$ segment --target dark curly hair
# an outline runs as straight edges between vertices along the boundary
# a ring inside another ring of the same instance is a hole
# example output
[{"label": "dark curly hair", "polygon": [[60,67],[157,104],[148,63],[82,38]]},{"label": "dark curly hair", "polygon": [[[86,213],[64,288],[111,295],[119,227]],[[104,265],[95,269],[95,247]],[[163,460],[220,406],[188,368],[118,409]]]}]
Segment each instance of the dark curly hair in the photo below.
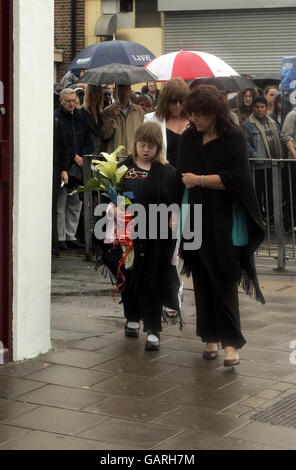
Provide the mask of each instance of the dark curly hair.
[{"label": "dark curly hair", "polygon": [[209,115],[212,114],[216,116],[216,130],[218,137],[231,131],[236,126],[233,122],[231,116],[231,109],[225,94],[212,85],[199,85],[186,97],[184,105],[186,112],[190,115],[193,113],[201,113],[205,115]]}]

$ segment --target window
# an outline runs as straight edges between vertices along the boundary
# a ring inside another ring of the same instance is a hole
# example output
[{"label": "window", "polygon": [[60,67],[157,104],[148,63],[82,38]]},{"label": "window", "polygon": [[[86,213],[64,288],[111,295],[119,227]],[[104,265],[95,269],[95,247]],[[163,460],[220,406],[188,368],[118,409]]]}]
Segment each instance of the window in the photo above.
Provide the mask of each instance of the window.
[{"label": "window", "polygon": [[160,12],[157,11],[157,0],[135,0],[136,18],[136,24],[135,26],[139,28],[144,27],[161,27],[161,21]]},{"label": "window", "polygon": [[125,13],[134,11],[133,10],[133,0],[120,0],[120,13]]}]

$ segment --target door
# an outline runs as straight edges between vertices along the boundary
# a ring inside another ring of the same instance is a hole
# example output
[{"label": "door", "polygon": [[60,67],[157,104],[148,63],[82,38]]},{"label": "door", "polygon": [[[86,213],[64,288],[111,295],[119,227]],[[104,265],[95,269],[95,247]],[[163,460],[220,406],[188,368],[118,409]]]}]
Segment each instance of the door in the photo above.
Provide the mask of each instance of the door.
[{"label": "door", "polygon": [[12,99],[12,69],[13,59],[12,55],[13,51],[12,44],[12,6],[13,2],[9,0],[0,0],[0,364],[12,360],[12,196],[13,192],[12,167],[13,145],[12,130],[13,132]]}]

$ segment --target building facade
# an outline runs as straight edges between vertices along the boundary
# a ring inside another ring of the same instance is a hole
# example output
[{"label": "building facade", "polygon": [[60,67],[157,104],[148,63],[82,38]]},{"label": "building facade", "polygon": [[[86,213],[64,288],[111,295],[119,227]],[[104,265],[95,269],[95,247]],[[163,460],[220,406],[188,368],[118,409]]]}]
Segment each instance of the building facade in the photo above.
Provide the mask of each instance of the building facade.
[{"label": "building facade", "polygon": [[282,56],[292,56],[296,54],[296,4],[294,0],[250,0],[246,2],[242,0],[220,0],[216,2],[205,0],[185,0],[181,3],[177,0],[158,0],[158,10],[163,13],[164,42],[163,47],[166,53],[182,49],[189,50],[198,50],[214,54],[224,60],[238,72],[250,74],[254,76],[261,73],[280,73]]},{"label": "building facade", "polygon": [[67,68],[71,61],[79,51],[85,47],[85,0],[54,0],[54,35],[55,57],[55,68],[54,72],[55,82],[59,82],[67,70]]},{"label": "building facade", "polygon": [[296,7],[295,0],[251,0],[247,3],[243,0],[222,0],[216,2],[205,0],[170,0],[76,0],[76,2],[67,0],[55,0],[56,15],[55,26],[55,48],[64,51],[63,64],[58,66],[58,79],[65,71],[71,60],[71,14],[71,8],[76,4],[76,24],[79,31],[79,41],[77,35],[74,49],[76,53],[84,47],[104,40],[117,39],[135,41],[141,43],[153,52],[156,56],[181,49],[190,50],[199,50],[216,55],[227,62],[239,73],[247,73],[255,76],[261,73],[269,74],[279,73],[282,56],[295,56],[296,46]]}]

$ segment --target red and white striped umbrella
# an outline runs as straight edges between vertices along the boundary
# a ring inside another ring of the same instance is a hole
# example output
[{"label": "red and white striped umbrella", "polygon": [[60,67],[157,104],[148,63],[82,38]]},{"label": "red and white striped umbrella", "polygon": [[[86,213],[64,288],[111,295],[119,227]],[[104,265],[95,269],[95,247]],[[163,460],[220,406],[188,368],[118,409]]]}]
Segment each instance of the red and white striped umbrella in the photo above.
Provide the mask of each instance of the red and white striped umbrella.
[{"label": "red and white striped umbrella", "polygon": [[204,77],[221,77],[238,76],[239,74],[231,67],[226,63],[214,55],[208,53],[197,51],[185,51],[181,50],[176,52],[168,53],[153,59],[147,64],[145,66],[148,70],[156,75],[159,81],[167,81],[174,77],[180,77],[187,80]]}]

